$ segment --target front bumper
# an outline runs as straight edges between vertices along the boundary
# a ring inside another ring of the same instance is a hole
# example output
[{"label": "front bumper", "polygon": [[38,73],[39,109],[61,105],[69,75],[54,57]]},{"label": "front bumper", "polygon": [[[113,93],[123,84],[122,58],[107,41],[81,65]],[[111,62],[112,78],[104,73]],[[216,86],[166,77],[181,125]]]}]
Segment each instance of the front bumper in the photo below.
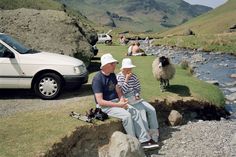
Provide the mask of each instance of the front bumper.
[{"label": "front bumper", "polygon": [[71,88],[79,86],[88,82],[88,72],[85,73],[80,75],[67,75],[63,76],[65,81],[65,86]]}]

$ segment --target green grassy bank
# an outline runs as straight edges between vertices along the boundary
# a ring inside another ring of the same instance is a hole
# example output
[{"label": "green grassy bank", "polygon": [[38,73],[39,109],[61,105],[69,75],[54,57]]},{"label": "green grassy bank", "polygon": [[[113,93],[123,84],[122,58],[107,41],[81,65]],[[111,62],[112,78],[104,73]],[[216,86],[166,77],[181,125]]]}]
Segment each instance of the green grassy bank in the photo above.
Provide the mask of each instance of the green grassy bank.
[{"label": "green grassy bank", "polygon": [[[71,134],[75,128],[84,125],[92,125],[70,118],[67,114],[73,110],[83,113],[90,108],[94,106],[93,96],[90,87],[82,87],[80,92],[87,92],[86,97],[82,96],[78,102],[70,103],[47,108],[36,111],[24,112],[19,113],[9,116],[0,118],[0,157],[30,157],[39,155],[41,152],[45,152],[51,148],[54,143],[59,142],[65,137]],[[168,92],[160,93],[159,83],[153,77],[151,71],[151,66],[154,56],[148,56],[142,57],[136,56],[138,57],[132,57],[133,63],[137,66],[134,71],[140,79],[142,88],[142,97],[149,101],[162,98],[171,99],[177,99],[181,100],[184,98],[194,98],[203,101],[210,102],[218,106],[224,105],[224,97],[220,90],[214,86],[198,80],[192,76],[188,71],[182,69],[177,66],[177,72],[175,77],[171,82],[172,89]],[[99,56],[105,53],[111,53],[115,58],[121,62],[124,57],[127,50],[127,46],[112,46],[98,45],[99,51]],[[92,72],[89,77],[90,79],[88,84],[91,84],[91,81],[96,72]],[[116,72],[118,72],[121,64],[117,64]],[[99,60],[95,60],[92,62],[99,62]]]}]

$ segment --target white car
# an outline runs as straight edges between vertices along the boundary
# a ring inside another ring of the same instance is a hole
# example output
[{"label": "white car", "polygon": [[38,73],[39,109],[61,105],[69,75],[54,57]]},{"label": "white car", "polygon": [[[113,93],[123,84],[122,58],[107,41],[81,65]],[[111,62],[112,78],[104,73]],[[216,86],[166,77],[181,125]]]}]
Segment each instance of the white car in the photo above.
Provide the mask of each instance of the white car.
[{"label": "white car", "polygon": [[112,44],[112,36],[108,34],[113,30],[111,30],[106,33],[98,34],[98,39],[97,43],[104,43],[109,45]]},{"label": "white car", "polygon": [[69,56],[58,54],[39,51],[27,48],[6,34],[0,33],[0,89],[33,89],[38,96],[43,99],[53,99],[59,96],[64,86],[73,87],[79,87],[88,81],[88,73],[86,67],[82,61],[78,59]]}]

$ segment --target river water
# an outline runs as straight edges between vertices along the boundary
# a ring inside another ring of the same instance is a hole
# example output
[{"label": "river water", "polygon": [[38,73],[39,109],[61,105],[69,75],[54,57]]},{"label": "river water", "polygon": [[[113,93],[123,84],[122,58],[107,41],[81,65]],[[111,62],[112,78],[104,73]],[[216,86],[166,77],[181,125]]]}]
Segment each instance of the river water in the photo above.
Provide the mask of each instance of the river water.
[{"label": "river water", "polygon": [[225,108],[232,114],[230,118],[236,120],[236,78],[231,76],[236,74],[236,56],[231,55],[227,54],[223,54],[215,52],[209,53],[197,51],[183,49],[179,49],[169,48],[161,46],[148,47],[143,41],[139,41],[141,42],[141,48],[145,50],[148,55],[153,55],[160,56],[164,55],[169,57],[174,64],[180,64],[184,60],[188,61],[192,67],[194,67],[195,76],[201,80],[205,81],[209,81],[217,84],[224,94],[226,102]]}]

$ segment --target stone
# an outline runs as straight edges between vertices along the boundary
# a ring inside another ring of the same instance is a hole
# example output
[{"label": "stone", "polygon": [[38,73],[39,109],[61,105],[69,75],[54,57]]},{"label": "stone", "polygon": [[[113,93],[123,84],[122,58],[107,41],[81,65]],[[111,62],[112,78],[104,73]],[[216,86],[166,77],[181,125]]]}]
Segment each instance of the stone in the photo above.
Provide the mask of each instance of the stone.
[{"label": "stone", "polygon": [[181,114],[177,111],[176,110],[172,110],[169,115],[168,118],[169,121],[172,126],[180,125],[182,122],[183,118]]},{"label": "stone", "polygon": [[225,83],[226,86],[235,86],[236,85],[236,81],[232,82]]},{"label": "stone", "polygon": [[226,95],[226,99],[230,101],[232,101],[236,100],[236,93],[233,93],[229,95]]},{"label": "stone", "polygon": [[219,82],[216,80],[208,80],[210,81],[206,81],[206,82],[214,85],[219,86]]},{"label": "stone", "polygon": [[140,143],[137,138],[133,137],[134,136],[127,135],[121,132],[117,131],[113,133],[110,139],[110,140],[109,144],[99,149],[99,157],[144,157],[145,155]]},{"label": "stone", "polygon": [[236,146],[236,133],[234,133],[233,137],[230,143],[232,145]]},{"label": "stone", "polygon": [[236,92],[236,87],[232,87],[234,88],[227,88],[225,89],[231,92]]}]

